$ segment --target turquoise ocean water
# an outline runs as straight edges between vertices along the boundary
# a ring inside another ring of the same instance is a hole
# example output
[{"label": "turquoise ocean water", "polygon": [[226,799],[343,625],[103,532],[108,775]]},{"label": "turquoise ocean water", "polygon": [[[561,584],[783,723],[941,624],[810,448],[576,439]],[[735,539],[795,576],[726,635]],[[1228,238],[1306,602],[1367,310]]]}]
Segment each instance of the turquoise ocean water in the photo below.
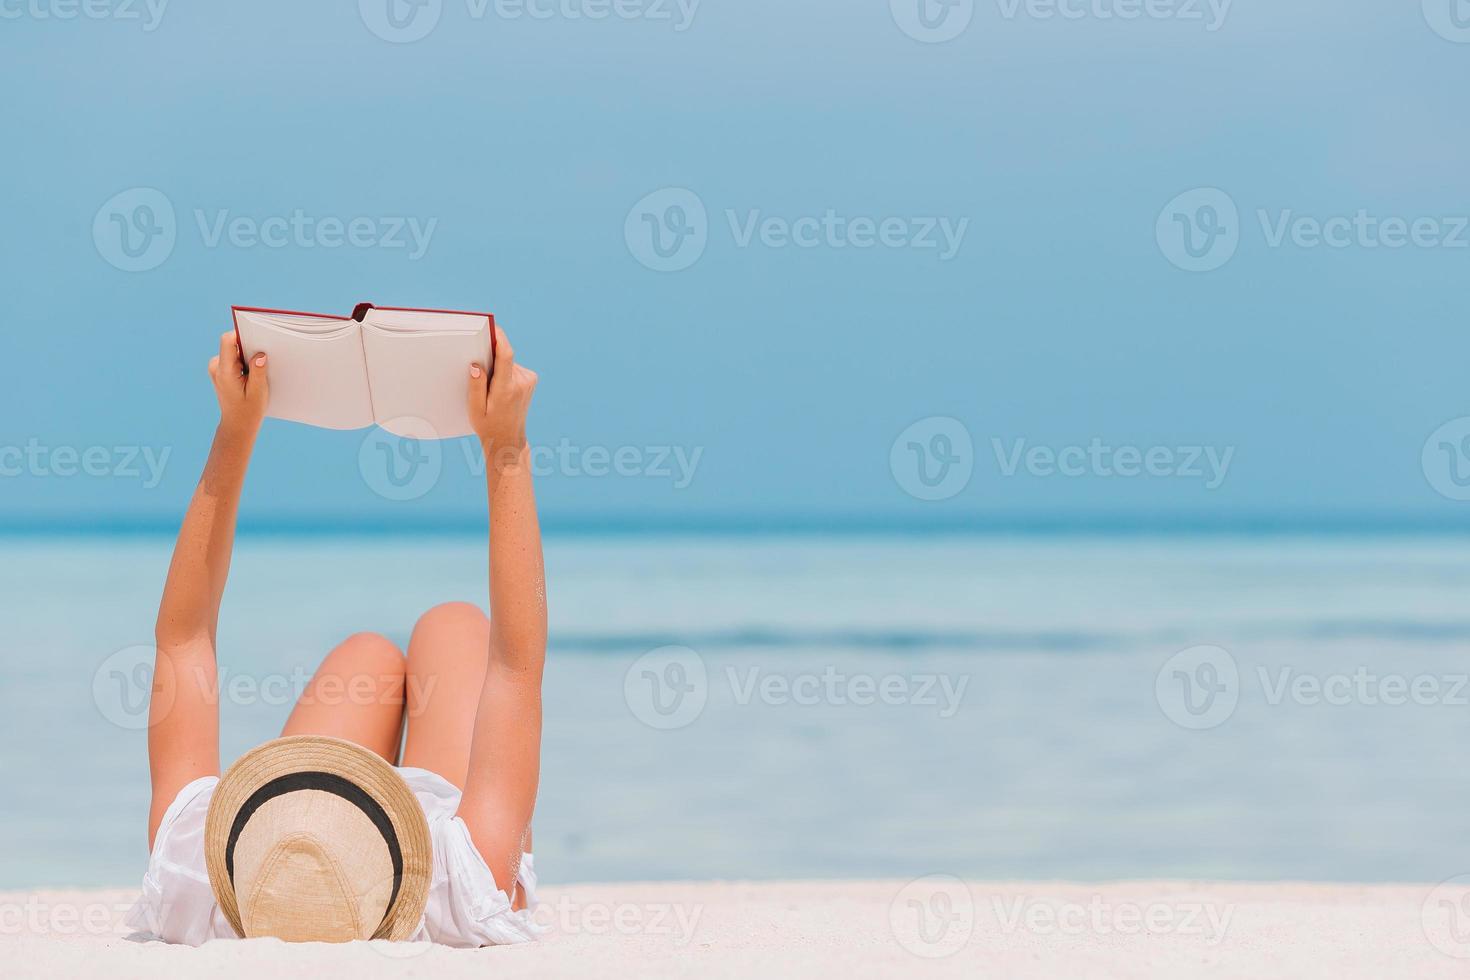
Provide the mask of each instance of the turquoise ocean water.
[{"label": "turquoise ocean water", "polygon": [[[1470,549],[1461,538],[1042,536],[660,537],[553,537],[547,545],[552,631],[547,677],[543,789],[536,824],[538,860],[548,880],[917,876],[937,872],[988,878],[1205,878],[1434,881],[1469,871],[1469,740]],[[171,541],[152,536],[0,538],[0,589],[5,606],[1,836],[13,843],[0,867],[0,887],[131,884],[142,871],[148,787],[141,701],[152,624]],[[252,538],[240,541],[220,632],[224,727],[226,759],[279,732],[293,694],[325,651],[350,631],[378,630],[404,644],[417,614],[447,598],[484,602],[484,549],[477,536]]]}]

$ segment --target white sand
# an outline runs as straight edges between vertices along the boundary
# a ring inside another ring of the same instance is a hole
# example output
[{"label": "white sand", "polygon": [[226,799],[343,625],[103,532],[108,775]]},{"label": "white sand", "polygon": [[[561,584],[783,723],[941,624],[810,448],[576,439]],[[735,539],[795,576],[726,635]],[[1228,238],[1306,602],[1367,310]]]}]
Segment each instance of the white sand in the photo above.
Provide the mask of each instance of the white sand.
[{"label": "white sand", "polygon": [[1460,947],[1448,919],[1465,890],[1435,892],[1431,886],[1149,883],[1077,884],[990,883],[927,879],[913,882],[607,884],[546,888],[541,916],[552,931],[538,944],[472,951],[376,943],[289,946],[272,940],[218,942],[194,949],[128,942],[119,923],[133,895],[123,891],[0,893],[0,977],[102,977],[118,980],[183,976],[279,980],[341,976],[361,980],[381,976],[450,978],[665,977],[893,977],[904,976],[1106,978],[1409,978],[1470,977],[1470,927]]}]

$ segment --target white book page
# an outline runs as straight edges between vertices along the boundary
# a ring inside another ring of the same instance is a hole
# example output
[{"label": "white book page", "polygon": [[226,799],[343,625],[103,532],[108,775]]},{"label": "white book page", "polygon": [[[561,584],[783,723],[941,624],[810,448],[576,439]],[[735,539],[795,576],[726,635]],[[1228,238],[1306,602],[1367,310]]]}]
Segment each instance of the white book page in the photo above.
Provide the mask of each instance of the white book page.
[{"label": "white book page", "polygon": [[267,413],[270,417],[331,429],[357,429],[373,425],[374,415],[359,325],[354,320],[236,310],[235,318],[247,364],[259,351],[267,352],[270,391]]},{"label": "white book page", "polygon": [[487,315],[372,309],[364,317],[362,332],[376,422],[391,433],[412,438],[450,438],[472,434],[466,406],[470,364],[477,362],[488,367],[491,347],[490,319]]}]

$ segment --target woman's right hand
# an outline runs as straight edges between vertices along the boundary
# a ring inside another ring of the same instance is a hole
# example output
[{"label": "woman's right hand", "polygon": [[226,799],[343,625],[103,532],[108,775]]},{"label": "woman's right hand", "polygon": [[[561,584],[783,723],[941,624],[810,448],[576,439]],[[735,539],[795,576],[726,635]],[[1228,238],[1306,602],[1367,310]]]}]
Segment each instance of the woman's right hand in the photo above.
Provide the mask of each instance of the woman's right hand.
[{"label": "woman's right hand", "polygon": [[208,370],[221,411],[221,428],[236,434],[254,437],[266,413],[269,391],[265,352],[257,353],[248,375],[233,330],[221,334],[219,354],[210,360]]},{"label": "woman's right hand", "polygon": [[471,423],[482,444],[487,460],[503,461],[514,464],[526,446],[526,419],[538,378],[534,371],[515,363],[513,350],[504,332],[496,326],[494,368],[489,375],[479,363],[470,365],[469,374],[468,410]]}]

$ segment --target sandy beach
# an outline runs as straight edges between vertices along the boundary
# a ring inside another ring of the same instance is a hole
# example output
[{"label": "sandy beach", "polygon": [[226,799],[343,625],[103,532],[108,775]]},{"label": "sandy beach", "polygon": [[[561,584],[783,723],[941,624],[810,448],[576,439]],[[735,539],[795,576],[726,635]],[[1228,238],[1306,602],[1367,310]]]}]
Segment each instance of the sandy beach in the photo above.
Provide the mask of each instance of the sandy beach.
[{"label": "sandy beach", "polygon": [[545,939],[533,945],[462,951],[424,945],[372,943],[289,946],[273,940],[217,942],[195,950],[129,940],[120,921],[133,895],[126,890],[0,893],[0,973],[8,978],[105,977],[109,980],[153,980],[165,976],[269,977],[275,980],[349,974],[358,980],[382,976],[545,978],[583,976],[698,977],[891,977],[895,976],[1169,978],[1212,977],[1462,978],[1470,967],[1470,944],[1456,944],[1455,922],[1440,920],[1464,894],[1420,886],[1151,882],[1092,884],[963,882],[937,875],[914,882],[680,883],[604,884],[546,888],[539,916],[549,927]]}]

